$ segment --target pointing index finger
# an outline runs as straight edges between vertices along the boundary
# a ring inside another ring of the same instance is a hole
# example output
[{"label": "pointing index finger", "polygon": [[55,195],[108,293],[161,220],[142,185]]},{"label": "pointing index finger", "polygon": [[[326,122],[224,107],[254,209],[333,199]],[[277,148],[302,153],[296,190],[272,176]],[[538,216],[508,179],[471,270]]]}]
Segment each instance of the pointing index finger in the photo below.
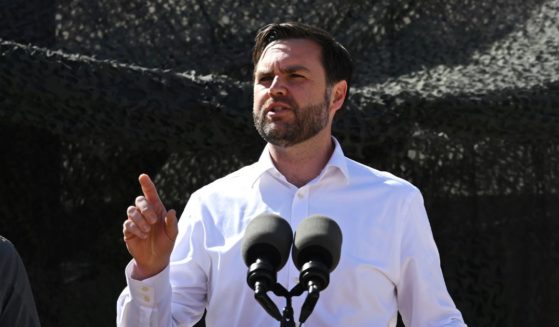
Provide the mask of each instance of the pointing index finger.
[{"label": "pointing index finger", "polygon": [[150,177],[146,174],[142,174],[139,176],[139,180],[141,187],[142,191],[145,197],[148,201],[154,205],[160,205],[163,209],[163,205],[161,201],[154,183],[152,181]]}]

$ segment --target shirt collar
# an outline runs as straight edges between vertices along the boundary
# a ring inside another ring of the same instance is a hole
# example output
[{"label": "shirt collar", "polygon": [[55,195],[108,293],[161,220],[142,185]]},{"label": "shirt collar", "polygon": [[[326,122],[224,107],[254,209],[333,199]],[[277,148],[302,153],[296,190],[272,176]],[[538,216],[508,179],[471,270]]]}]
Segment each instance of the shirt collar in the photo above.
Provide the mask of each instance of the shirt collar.
[{"label": "shirt collar", "polygon": [[[336,138],[332,137],[334,144],[334,150],[329,160],[317,178],[319,179],[334,169],[341,175],[346,183],[349,181],[349,171],[347,165],[347,161],[340,144]],[[269,144],[267,144],[264,149],[258,161],[255,165],[254,173],[251,180],[251,185],[253,185],[266,173],[281,174],[276,168],[269,153]]]}]

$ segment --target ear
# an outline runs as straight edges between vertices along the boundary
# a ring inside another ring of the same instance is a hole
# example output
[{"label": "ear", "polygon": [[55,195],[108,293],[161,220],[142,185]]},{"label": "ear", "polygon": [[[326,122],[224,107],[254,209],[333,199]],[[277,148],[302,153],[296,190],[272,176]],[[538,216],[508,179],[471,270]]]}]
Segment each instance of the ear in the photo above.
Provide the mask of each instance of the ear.
[{"label": "ear", "polygon": [[347,91],[348,86],[347,81],[343,80],[340,81],[335,83],[332,87],[330,101],[330,107],[333,113],[337,112],[342,106],[344,102]]}]

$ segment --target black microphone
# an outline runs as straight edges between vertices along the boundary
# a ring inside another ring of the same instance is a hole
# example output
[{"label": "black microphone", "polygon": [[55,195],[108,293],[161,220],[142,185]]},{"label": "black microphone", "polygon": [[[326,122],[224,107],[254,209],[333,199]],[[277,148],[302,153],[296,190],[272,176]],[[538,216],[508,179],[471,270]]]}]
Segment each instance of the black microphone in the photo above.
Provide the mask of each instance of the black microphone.
[{"label": "black microphone", "polygon": [[315,215],[305,219],[298,225],[295,235],[292,251],[292,258],[295,265],[300,271],[299,283],[307,287],[308,295],[301,309],[299,321],[302,323],[308,318],[314,308],[319,297],[319,292],[327,287],[329,283],[329,274],[335,269],[339,262],[341,250],[342,238],[342,233],[340,228],[334,220],[320,215]]},{"label": "black microphone", "polygon": [[268,213],[264,213],[254,218],[247,226],[242,243],[242,255],[245,263],[249,268],[247,275],[247,283],[254,290],[256,299],[264,308],[269,314],[278,320],[282,320],[282,315],[266,293],[274,288],[276,284],[276,274],[285,264],[289,257],[290,250],[293,240],[293,232],[288,222],[279,216]]}]

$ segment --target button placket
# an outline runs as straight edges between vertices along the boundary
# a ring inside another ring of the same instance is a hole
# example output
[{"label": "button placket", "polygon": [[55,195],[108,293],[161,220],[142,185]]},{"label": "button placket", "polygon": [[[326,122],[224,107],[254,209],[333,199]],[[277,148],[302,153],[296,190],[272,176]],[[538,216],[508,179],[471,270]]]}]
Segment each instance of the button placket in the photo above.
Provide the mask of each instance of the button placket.
[{"label": "button placket", "polygon": [[[291,221],[294,233],[299,223],[309,215],[308,209],[309,207],[309,186],[304,186],[298,189],[293,198],[291,216]],[[299,281],[299,277],[300,273],[293,263],[291,258],[289,266],[289,277],[288,281],[289,285],[287,285],[288,289],[292,289]]]}]

